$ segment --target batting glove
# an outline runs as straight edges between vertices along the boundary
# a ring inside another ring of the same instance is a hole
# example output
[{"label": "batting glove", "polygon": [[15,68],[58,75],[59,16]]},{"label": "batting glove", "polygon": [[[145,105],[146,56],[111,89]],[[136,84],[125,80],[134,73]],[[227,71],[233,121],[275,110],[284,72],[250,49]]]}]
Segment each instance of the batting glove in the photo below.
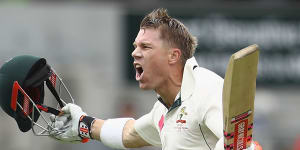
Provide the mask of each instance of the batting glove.
[{"label": "batting glove", "polygon": [[[91,126],[93,122],[95,119],[86,115],[86,113],[82,111],[82,109],[77,105],[69,103],[64,107],[62,108],[63,114],[64,115],[56,117],[54,125],[57,128],[62,130],[64,131],[60,134],[53,135],[54,138],[58,140],[69,142],[76,142],[80,141],[84,143],[88,141],[89,138],[91,138]],[[67,117],[69,119],[64,119]]]},{"label": "batting glove", "polygon": [[66,114],[61,116],[56,116],[52,114],[51,116],[50,114],[50,121],[52,122],[51,127],[52,127],[54,131],[65,131],[62,129],[66,129],[70,127],[71,127],[70,120],[70,114]]},{"label": "batting glove", "polygon": [[245,150],[262,150],[262,148],[260,144],[256,141],[253,141],[251,144],[251,146]]},{"label": "batting glove", "polygon": [[50,133],[50,137],[56,140],[58,140],[64,142],[78,143],[82,140],[81,139],[78,135],[76,136],[73,135],[72,126],[72,120],[70,114],[65,114],[61,116],[50,116],[50,120],[54,123],[52,123],[52,127],[54,128],[53,132]]}]

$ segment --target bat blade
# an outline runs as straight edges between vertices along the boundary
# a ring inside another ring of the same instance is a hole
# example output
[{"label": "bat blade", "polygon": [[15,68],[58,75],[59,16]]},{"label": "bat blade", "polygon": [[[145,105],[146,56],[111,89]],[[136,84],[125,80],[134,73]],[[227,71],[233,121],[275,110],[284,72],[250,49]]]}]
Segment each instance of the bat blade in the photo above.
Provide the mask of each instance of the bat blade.
[{"label": "bat blade", "polygon": [[224,131],[224,150],[240,150],[245,149],[250,146],[252,139],[253,122],[254,112],[254,103],[256,87],[256,82],[257,70],[259,55],[259,47],[255,44],[247,47],[233,54],[230,59],[227,68],[224,81],[223,92],[223,117],[224,125],[223,123]]}]

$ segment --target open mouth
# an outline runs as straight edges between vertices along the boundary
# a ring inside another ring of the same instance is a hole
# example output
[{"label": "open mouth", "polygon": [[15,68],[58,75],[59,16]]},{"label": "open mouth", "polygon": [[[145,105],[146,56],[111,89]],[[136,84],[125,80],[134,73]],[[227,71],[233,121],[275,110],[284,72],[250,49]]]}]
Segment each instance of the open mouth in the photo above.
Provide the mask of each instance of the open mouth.
[{"label": "open mouth", "polygon": [[136,74],[136,79],[137,81],[141,80],[143,73],[144,72],[142,66],[138,64],[136,66],[135,64]]}]

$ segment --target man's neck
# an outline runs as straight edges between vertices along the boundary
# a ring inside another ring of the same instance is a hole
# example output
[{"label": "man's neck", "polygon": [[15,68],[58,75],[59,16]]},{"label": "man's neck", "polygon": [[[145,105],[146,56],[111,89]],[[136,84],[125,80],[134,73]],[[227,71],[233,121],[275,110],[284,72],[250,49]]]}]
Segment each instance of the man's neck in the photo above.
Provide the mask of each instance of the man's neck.
[{"label": "man's neck", "polygon": [[171,107],[173,104],[177,95],[180,90],[181,86],[183,73],[183,69],[180,70],[179,70],[172,72],[169,77],[163,85],[161,85],[161,87],[157,89],[155,89],[155,92],[160,95],[164,103],[169,107]]}]

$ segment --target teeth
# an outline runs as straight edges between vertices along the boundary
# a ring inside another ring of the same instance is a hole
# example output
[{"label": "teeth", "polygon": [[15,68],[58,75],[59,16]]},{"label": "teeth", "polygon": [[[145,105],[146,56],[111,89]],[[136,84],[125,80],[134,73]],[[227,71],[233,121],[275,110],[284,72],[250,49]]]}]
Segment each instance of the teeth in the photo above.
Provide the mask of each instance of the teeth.
[{"label": "teeth", "polygon": [[138,64],[134,67],[139,68],[143,67],[142,66]]}]

